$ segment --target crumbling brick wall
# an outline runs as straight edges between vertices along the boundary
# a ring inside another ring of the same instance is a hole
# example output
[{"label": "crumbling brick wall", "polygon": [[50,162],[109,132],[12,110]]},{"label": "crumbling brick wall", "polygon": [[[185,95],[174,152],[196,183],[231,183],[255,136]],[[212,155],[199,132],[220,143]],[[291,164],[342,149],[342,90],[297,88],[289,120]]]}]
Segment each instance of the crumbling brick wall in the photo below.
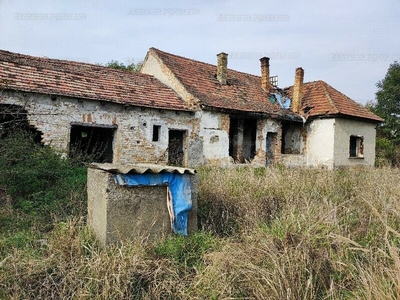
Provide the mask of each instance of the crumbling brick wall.
[{"label": "crumbling brick wall", "polygon": [[[201,164],[202,158],[197,149],[203,145],[199,141],[199,120],[194,113],[181,111],[179,112],[129,106],[107,102],[87,100],[62,96],[52,97],[48,95],[33,93],[25,93],[13,91],[3,91],[0,97],[1,104],[13,104],[23,107],[28,113],[28,122],[42,133],[42,141],[45,145],[49,145],[65,156],[68,154],[71,128],[73,124],[85,126],[107,126],[115,128],[113,144],[113,162],[118,164],[144,162],[165,164],[168,160],[168,131],[172,129],[185,131],[188,137],[184,146],[185,166],[191,167]],[[157,141],[152,140],[154,125],[160,126],[160,135]]]}]

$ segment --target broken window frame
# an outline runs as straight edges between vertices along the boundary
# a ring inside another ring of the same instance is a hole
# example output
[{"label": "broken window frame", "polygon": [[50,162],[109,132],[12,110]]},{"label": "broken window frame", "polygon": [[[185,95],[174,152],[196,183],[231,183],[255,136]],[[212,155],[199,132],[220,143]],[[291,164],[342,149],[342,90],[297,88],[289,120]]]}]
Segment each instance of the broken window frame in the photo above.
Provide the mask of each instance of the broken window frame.
[{"label": "broken window frame", "polygon": [[349,140],[349,158],[364,158],[364,137],[361,135],[350,135]]}]

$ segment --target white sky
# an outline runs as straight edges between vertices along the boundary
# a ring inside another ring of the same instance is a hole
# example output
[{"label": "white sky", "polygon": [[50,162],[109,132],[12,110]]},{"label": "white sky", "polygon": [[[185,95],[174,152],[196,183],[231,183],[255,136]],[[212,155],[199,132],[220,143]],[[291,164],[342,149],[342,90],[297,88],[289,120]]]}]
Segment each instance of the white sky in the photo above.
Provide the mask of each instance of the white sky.
[{"label": "white sky", "polygon": [[148,1],[106,0],[0,0],[0,49],[24,54],[104,64],[113,59],[125,63],[143,60],[149,47],[154,47],[164,51],[216,65],[216,53],[228,52],[228,67],[240,71],[260,75],[260,56],[270,56],[271,75],[278,75],[279,87],[285,87],[293,84],[295,68],[302,67],[305,71],[305,81],[323,80],[356,101],[364,104],[369,100],[375,99],[376,83],[384,77],[390,64],[396,60],[400,62],[400,0],[324,0],[284,0],[280,1],[260,0],[152,0]]}]

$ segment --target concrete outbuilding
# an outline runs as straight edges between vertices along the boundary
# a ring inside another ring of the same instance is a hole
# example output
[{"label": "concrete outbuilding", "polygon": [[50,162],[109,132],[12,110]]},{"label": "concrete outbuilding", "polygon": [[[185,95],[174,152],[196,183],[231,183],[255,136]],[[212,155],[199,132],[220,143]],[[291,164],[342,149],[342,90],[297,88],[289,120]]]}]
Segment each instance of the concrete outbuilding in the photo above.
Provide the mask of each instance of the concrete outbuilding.
[{"label": "concrete outbuilding", "polygon": [[93,164],[88,169],[88,224],[93,230],[97,238],[103,246],[124,241],[143,240],[156,240],[173,233],[185,235],[195,232],[197,228],[197,210],[198,176],[195,170],[191,169],[147,164],[140,164],[132,166],[121,166],[110,164]]}]

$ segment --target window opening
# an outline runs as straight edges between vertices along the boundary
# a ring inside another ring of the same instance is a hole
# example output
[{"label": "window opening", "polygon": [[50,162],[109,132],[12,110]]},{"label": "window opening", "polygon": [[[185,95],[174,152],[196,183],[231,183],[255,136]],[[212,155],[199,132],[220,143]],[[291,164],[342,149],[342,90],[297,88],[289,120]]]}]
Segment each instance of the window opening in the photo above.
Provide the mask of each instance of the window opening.
[{"label": "window opening", "polygon": [[363,147],[364,149],[363,140],[363,136],[355,135],[351,135],[350,138],[349,157],[352,158],[363,158]]},{"label": "window opening", "polygon": [[72,158],[78,159],[83,162],[111,163],[113,159],[113,144],[115,127],[99,127],[79,125],[71,125],[70,142],[70,147],[69,156]]},{"label": "window opening", "polygon": [[160,138],[160,136],[161,126],[159,125],[153,125],[152,141],[154,142],[158,142]]}]

